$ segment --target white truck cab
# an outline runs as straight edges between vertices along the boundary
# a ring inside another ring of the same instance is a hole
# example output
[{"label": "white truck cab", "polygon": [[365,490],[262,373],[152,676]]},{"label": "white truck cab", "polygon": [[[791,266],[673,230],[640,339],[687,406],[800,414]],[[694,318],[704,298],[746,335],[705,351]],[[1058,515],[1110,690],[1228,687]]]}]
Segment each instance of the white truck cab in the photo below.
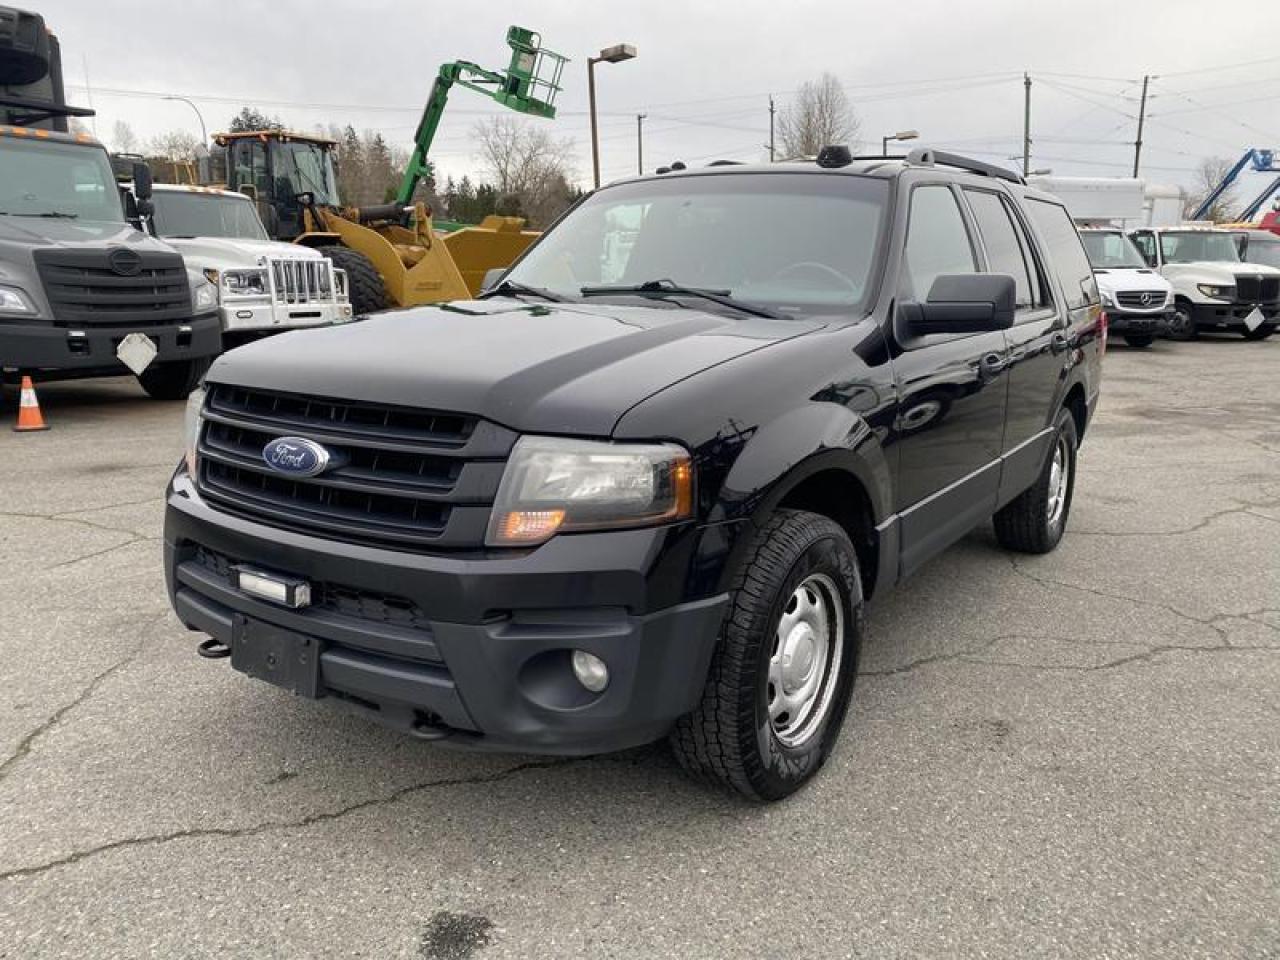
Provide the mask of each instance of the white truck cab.
[{"label": "white truck cab", "polygon": [[353,318],[344,271],[335,268],[330,260],[312,248],[270,240],[252,200],[243,194],[210,187],[154,184],[154,210],[148,229],[181,253],[188,267],[200,272],[217,287],[224,340],[228,344],[282,330],[346,322]]},{"label": "white truck cab", "polygon": [[1280,320],[1280,269],[1241,261],[1237,231],[1198,225],[1183,225],[1174,227],[1135,230],[1130,235],[1148,265],[1157,270],[1173,285],[1175,298],[1168,336],[1177,339],[1192,339],[1201,331],[1239,332],[1249,339],[1264,339],[1272,334]]},{"label": "white truck cab", "polygon": [[1148,266],[1142,255],[1122,229],[1102,227],[1081,229],[1081,235],[1093,269],[1103,306],[1107,314],[1109,330],[1114,334],[1123,337],[1131,347],[1149,347],[1157,337],[1165,334],[1174,308],[1174,290],[1170,283]]}]

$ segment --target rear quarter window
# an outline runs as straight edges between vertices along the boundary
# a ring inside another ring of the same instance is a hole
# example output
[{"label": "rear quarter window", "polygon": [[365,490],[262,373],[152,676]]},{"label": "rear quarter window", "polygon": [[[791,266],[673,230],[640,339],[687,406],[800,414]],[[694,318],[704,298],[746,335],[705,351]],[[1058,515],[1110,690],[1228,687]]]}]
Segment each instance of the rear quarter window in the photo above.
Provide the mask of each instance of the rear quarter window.
[{"label": "rear quarter window", "polygon": [[1048,261],[1048,267],[1059,275],[1067,304],[1070,309],[1084,307],[1098,300],[1096,284],[1092,268],[1077,230],[1065,208],[1055,203],[1029,198],[1024,201],[1025,208],[1041,238]]}]

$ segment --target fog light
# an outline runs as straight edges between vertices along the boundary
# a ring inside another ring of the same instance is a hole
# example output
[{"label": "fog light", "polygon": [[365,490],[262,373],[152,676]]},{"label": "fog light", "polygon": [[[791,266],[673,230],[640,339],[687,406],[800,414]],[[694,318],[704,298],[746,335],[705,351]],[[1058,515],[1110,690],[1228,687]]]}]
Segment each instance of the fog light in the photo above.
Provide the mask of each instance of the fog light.
[{"label": "fog light", "polygon": [[603,660],[587,651],[579,650],[574,650],[572,654],[572,665],[575,676],[585,689],[593,693],[600,693],[607,687],[609,680],[609,671]]}]

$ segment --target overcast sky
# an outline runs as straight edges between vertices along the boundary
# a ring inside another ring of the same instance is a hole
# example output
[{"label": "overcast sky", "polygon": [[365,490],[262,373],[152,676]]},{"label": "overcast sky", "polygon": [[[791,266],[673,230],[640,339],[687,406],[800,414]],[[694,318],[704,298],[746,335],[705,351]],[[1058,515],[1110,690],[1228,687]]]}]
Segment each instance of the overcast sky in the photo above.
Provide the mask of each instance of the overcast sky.
[{"label": "overcast sky", "polygon": [[[97,134],[110,142],[115,121],[125,119],[143,139],[169,129],[200,130],[192,108],[143,93],[182,94],[196,100],[211,132],[224,127],[240,105],[254,105],[301,129],[328,122],[382,131],[388,140],[408,146],[434,73],[444,60],[466,59],[494,69],[507,66],[506,27],[516,23],[542,32],[544,46],[570,56],[553,131],[574,141],[578,179],[591,177],[585,56],[618,41],[638,46],[636,61],[596,67],[604,180],[636,171],[636,113],[645,113],[645,167],[672,160],[763,159],[768,135],[768,97],[784,108],[799,84],[829,70],[844,83],[861,119],[863,145],[878,148],[881,134],[918,128],[923,143],[1002,161],[1021,153],[1024,69],[1032,74],[1032,166],[1067,175],[1127,175],[1131,167],[1141,76],[1154,73],[1142,173],[1150,182],[1192,183],[1194,167],[1206,156],[1238,157],[1248,146],[1280,146],[1280,2],[1260,0],[1232,4],[1230,23],[1214,27],[1206,0],[1075,0],[1069,3],[986,0],[979,4],[921,0],[869,4],[773,0],[615,2],[611,0],[441,3],[422,0],[146,0],[18,0],[40,11],[62,42],[70,99],[97,108]],[[476,171],[468,134],[480,115],[501,109],[469,91],[457,91],[441,127],[433,157],[444,174]],[[1241,200],[1257,192],[1265,178],[1255,174],[1240,189]]]}]

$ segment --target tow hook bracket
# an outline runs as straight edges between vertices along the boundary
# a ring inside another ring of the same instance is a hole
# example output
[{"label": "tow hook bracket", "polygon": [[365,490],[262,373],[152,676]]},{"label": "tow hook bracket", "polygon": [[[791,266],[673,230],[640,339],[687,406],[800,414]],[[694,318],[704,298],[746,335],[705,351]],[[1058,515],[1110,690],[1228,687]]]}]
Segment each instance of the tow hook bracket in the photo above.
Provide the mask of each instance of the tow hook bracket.
[{"label": "tow hook bracket", "polygon": [[228,645],[223,643],[212,637],[208,637],[197,645],[197,653],[202,657],[208,659],[219,659],[229,657],[231,653],[231,649]]}]

